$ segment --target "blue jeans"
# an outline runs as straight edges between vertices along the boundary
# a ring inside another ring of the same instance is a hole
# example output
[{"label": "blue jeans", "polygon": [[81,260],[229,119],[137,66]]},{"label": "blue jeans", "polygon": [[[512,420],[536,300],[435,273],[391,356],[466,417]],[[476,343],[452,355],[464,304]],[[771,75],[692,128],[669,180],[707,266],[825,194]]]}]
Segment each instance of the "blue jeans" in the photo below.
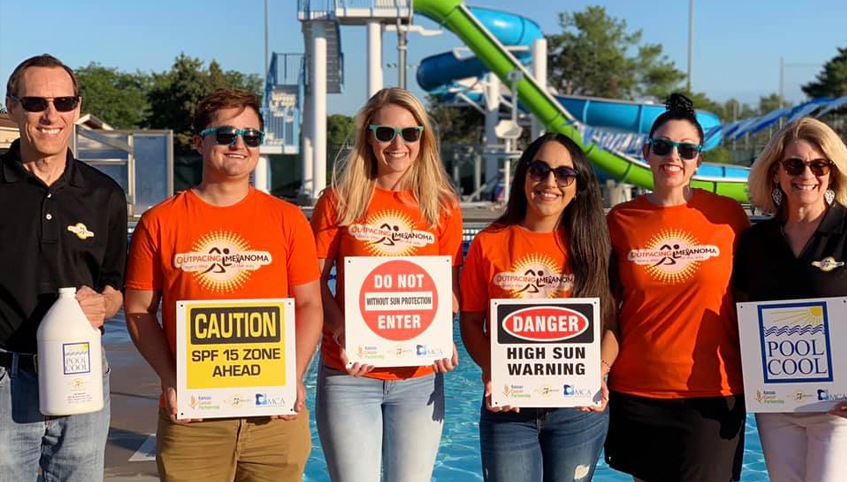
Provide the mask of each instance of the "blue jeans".
[{"label": "blue jeans", "polygon": [[84,414],[60,417],[44,416],[39,411],[38,380],[36,374],[27,369],[19,369],[15,362],[11,368],[0,367],[0,482],[29,482],[37,480],[40,466],[44,482],[96,482],[104,480],[104,454],[110,420],[109,387],[109,369],[104,355],[103,366],[104,370],[103,379],[104,407],[101,411]]},{"label": "blue jeans", "polygon": [[484,480],[491,482],[567,482],[578,481],[589,482],[592,478],[608,429],[608,410],[601,413],[580,411],[573,408],[545,409],[524,408],[519,412],[491,412],[482,404],[480,421],[480,442]]},{"label": "blue jeans", "polygon": [[375,482],[380,480],[380,467],[385,482],[405,482],[430,481],[442,431],[444,416],[444,396],[443,375],[435,374],[406,380],[390,381],[361,377],[357,378],[322,364],[319,371],[316,405],[316,421],[331,480],[335,482]]}]

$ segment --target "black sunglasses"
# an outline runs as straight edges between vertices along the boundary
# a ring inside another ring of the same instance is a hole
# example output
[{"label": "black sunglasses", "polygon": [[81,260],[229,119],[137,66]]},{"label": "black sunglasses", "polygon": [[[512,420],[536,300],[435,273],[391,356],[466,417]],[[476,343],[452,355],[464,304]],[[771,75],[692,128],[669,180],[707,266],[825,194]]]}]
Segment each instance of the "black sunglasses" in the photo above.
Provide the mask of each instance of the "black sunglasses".
[{"label": "black sunglasses", "polygon": [[679,143],[664,139],[654,139],[650,138],[647,142],[651,147],[652,152],[659,156],[664,156],[669,155],[673,148],[677,149],[681,159],[686,160],[693,160],[699,155],[702,150],[702,145],[684,142]]},{"label": "black sunglasses", "polygon": [[234,145],[237,141],[237,136],[241,136],[245,145],[251,148],[256,148],[260,146],[263,141],[265,133],[259,130],[251,128],[242,129],[238,129],[232,126],[222,126],[203,129],[199,134],[202,138],[214,133],[216,143],[220,145]]},{"label": "black sunglasses", "polygon": [[565,166],[560,166],[556,168],[551,168],[544,160],[534,160],[529,163],[527,172],[532,179],[538,182],[546,180],[553,171],[557,185],[564,187],[570,185],[578,175],[578,171],[572,168]]},{"label": "black sunglasses", "polygon": [[812,172],[815,176],[824,176],[829,174],[831,169],[832,164],[830,161],[822,159],[818,159],[807,162],[798,158],[791,158],[780,161],[786,173],[791,176],[798,176],[804,173],[806,166],[810,168]]},{"label": "black sunglasses", "polygon": [[409,143],[413,143],[419,140],[424,129],[424,127],[420,126],[401,128],[391,127],[393,126],[375,125],[371,124],[369,128],[374,134],[375,139],[380,142],[387,143],[392,142],[399,133],[405,142]]},{"label": "black sunglasses", "polygon": [[52,102],[56,110],[60,112],[66,112],[74,110],[78,105],[80,100],[80,96],[68,96],[48,98],[42,97],[27,96],[20,98],[9,94],[9,98],[20,103],[24,109],[29,112],[41,112],[47,109],[49,103]]}]

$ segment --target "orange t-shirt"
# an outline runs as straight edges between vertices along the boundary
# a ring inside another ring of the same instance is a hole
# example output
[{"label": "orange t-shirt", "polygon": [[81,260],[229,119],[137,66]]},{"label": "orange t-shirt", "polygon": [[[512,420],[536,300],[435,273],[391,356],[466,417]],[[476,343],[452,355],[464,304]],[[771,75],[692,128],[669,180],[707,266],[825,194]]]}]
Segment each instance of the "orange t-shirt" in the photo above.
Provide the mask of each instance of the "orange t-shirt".
[{"label": "orange t-shirt", "polygon": [[750,225],[748,218],[737,201],[695,188],[689,202],[680,206],[662,207],[654,205],[644,195],[612,209],[607,218],[619,283],[621,307],[619,315],[620,351],[611,373],[609,387],[616,391],[638,396],[669,399],[726,396],[743,392],[736,314],[730,286],[733,258],[739,234]]},{"label": "orange t-shirt", "polygon": [[[335,298],[343,314],[344,310],[344,258],[348,256],[423,256],[444,255],[453,256],[453,266],[460,266],[462,258],[462,218],[458,204],[451,210],[441,210],[438,226],[433,228],[425,221],[410,191],[390,191],[375,187],[364,219],[349,226],[340,226],[337,221],[337,198],[331,189],[324,191],[315,207],[311,220],[317,247],[318,258],[335,263],[337,274]],[[386,380],[395,380],[425,376],[433,372],[432,366],[379,368],[369,373],[368,377]],[[322,357],[327,364],[340,370],[344,370],[340,357],[340,350],[325,325],[322,347]]]},{"label": "orange t-shirt", "polygon": [[190,190],[178,194],[145,212],[133,233],[127,269],[126,287],[138,290],[160,291],[162,295],[162,322],[172,354],[176,355],[176,300],[291,298],[291,287],[317,280],[320,276],[314,242],[307,219],[296,206],[251,188],[247,196],[234,206],[218,207],[206,203]]},{"label": "orange t-shirt", "polygon": [[538,233],[530,231],[518,225],[504,226],[493,225],[483,230],[474,238],[463,266],[461,282],[462,300],[462,312],[483,312],[488,319],[491,298],[568,298],[573,290],[574,279],[567,256],[567,248],[558,232]]}]

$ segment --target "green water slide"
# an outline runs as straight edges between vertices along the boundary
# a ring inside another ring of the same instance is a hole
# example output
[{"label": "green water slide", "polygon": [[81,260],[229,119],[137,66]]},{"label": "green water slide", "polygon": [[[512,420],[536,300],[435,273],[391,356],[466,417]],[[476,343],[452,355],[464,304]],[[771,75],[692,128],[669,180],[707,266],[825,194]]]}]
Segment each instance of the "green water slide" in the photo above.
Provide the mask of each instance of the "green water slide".
[{"label": "green water slide", "polygon": [[[514,56],[484,27],[465,5],[462,0],[413,0],[414,11],[428,17],[453,32],[480,58],[490,71],[495,73],[505,84],[511,85],[508,75],[515,70],[524,73],[516,88],[522,103],[545,125],[547,130],[559,132],[571,138],[581,146],[593,164],[618,180],[652,190],[652,176],[647,164],[640,160],[604,150],[592,142],[583,142],[573,118],[551,95],[541,88],[532,76]],[[691,186],[727,196],[747,203],[746,180],[728,180],[694,175]]]}]

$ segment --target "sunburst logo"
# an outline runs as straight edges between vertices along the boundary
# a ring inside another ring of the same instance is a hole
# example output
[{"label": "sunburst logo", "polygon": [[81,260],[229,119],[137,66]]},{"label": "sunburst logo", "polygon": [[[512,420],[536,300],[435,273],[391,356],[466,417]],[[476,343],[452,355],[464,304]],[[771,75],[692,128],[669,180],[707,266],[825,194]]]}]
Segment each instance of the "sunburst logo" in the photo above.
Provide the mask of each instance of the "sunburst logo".
[{"label": "sunburst logo", "polygon": [[66,230],[74,234],[80,239],[84,240],[90,237],[94,237],[94,233],[89,230],[84,223],[79,222],[74,225],[67,225]]},{"label": "sunburst logo", "polygon": [[690,279],[697,270],[702,262],[720,255],[720,249],[713,245],[701,245],[693,235],[679,230],[667,230],[659,233],[649,240],[645,249],[635,249],[630,251],[627,256],[628,260],[646,268],[647,272],[655,279],[663,283],[672,284],[680,283]]},{"label": "sunburst logo", "polygon": [[435,234],[414,229],[415,222],[409,215],[397,210],[383,210],[371,215],[366,219],[364,224],[352,224],[348,229],[349,233],[356,239],[365,243],[369,252],[373,255],[380,256],[404,256],[413,254],[416,249],[435,243]]},{"label": "sunburst logo", "polygon": [[845,265],[844,261],[836,261],[831,255],[819,261],[813,261],[811,264],[819,269],[824,272],[828,272]]},{"label": "sunburst logo", "polygon": [[186,253],[179,253],[174,256],[174,267],[187,272],[192,272],[200,285],[204,288],[221,293],[234,291],[244,285],[249,278],[251,272],[272,263],[272,255],[266,251],[252,251],[246,241],[237,234],[220,231],[216,231],[203,236],[192,246],[192,252]]},{"label": "sunburst logo", "polygon": [[770,313],[771,315],[764,324],[765,329],[764,336],[777,335],[794,334],[804,330],[808,332],[822,331],[824,322],[823,313],[823,307],[819,305],[773,310]]},{"label": "sunburst logo", "polygon": [[572,290],[574,278],[572,274],[561,273],[562,269],[550,256],[543,254],[530,254],[516,261],[508,272],[497,273],[494,277],[494,283],[515,298],[550,298],[559,297],[563,294]]}]

